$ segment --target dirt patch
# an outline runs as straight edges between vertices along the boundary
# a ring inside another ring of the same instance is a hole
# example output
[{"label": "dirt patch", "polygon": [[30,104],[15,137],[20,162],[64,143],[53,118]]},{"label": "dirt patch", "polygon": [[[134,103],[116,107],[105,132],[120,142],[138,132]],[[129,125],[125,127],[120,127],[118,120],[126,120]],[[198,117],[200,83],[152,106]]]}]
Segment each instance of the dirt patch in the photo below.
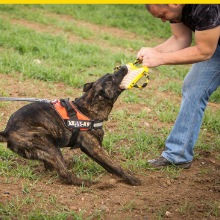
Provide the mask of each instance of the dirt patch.
[{"label": "dirt patch", "polygon": [[[103,175],[97,184],[89,188],[83,190],[74,186],[63,185],[55,176],[55,175],[44,170],[41,163],[36,170],[35,174],[42,174],[46,175],[29,189],[31,190],[25,193],[24,186],[29,181],[21,178],[15,182],[13,178],[6,179],[0,175],[0,197],[3,204],[12,201],[12,198],[17,196],[21,200],[27,196],[31,197],[35,199],[35,206],[29,205],[27,209],[22,210],[26,216],[29,209],[31,210],[40,203],[43,197],[46,201],[56,195],[56,200],[58,204],[62,204],[67,209],[74,209],[77,214],[85,209],[84,216],[84,220],[99,210],[103,210],[102,215],[102,219],[112,219],[116,218],[126,219],[129,217],[133,219],[159,219],[160,216],[171,219],[203,219],[206,213],[210,213],[208,219],[218,219],[215,214],[214,204],[211,202],[219,199],[220,185],[219,183],[220,179],[218,170],[220,163],[209,158],[205,158],[200,160],[195,160],[190,170],[181,171],[181,175],[172,177],[166,176],[163,172],[159,172],[144,170],[142,174],[135,174],[142,182],[142,186],[133,187],[126,184],[121,180],[109,174]],[[48,210],[54,208],[52,203],[47,202],[45,205]],[[18,160],[15,162],[25,166],[26,163]],[[208,173],[202,172],[202,168],[211,170]],[[70,155],[72,152],[68,152]]]}]

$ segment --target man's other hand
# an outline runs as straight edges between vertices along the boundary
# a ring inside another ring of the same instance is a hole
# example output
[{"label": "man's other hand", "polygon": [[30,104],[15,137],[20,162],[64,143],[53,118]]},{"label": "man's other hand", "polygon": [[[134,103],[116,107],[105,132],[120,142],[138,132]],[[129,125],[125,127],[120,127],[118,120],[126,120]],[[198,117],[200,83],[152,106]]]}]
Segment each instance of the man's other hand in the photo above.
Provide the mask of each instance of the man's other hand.
[{"label": "man's other hand", "polygon": [[138,57],[143,64],[143,66],[149,67],[150,68],[159,66],[163,64],[163,55],[162,53],[157,51],[153,48],[149,47],[142,47],[140,51],[138,52],[137,59]]}]

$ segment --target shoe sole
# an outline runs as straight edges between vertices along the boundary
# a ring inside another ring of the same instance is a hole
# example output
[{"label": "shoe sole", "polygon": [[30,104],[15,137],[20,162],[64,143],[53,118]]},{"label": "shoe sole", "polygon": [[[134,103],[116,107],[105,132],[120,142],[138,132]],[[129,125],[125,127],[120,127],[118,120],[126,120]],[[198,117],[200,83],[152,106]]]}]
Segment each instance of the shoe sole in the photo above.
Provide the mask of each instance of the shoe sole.
[{"label": "shoe sole", "polygon": [[174,164],[174,165],[179,167],[180,168],[185,169],[189,169],[191,167],[191,163],[187,163],[185,164]]},{"label": "shoe sole", "polygon": [[154,168],[155,168],[159,169],[164,168],[168,166],[173,166],[171,165],[178,167],[182,169],[189,169],[190,168],[192,163],[178,164],[174,164],[170,163],[169,165],[161,166],[163,165],[158,166],[152,165],[154,164],[148,164],[150,165]]}]

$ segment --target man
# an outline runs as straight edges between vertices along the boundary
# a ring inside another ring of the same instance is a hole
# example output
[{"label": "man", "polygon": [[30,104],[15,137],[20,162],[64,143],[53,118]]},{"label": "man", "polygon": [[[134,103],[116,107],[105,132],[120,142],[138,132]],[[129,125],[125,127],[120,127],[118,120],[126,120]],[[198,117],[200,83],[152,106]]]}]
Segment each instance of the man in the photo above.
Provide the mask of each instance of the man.
[{"label": "man", "polygon": [[[153,160],[149,160],[147,163],[159,168],[174,164],[182,168],[190,168],[194,153],[193,148],[198,138],[204,112],[211,94],[217,89],[220,84],[220,5],[192,5],[171,4],[169,5],[146,5],[147,10],[155,17],[161,19],[163,23],[167,20],[170,21],[172,36],[164,43],[152,48],[144,47],[139,51],[137,57],[142,61],[143,66],[152,67],[156,67],[162,65],[170,65],[193,64],[190,70],[184,80],[182,90],[182,100],[179,114],[172,130],[165,143],[166,149],[162,154],[162,156]],[[192,31],[195,32],[195,46],[190,47],[192,40]]]}]

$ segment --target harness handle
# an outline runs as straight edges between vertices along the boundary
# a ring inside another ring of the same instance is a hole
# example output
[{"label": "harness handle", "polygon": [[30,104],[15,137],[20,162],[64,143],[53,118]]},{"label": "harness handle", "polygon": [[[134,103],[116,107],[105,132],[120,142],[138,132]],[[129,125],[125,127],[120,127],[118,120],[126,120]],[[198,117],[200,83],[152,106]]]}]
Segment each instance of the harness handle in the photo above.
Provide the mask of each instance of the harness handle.
[{"label": "harness handle", "polygon": [[75,109],[71,106],[69,102],[69,98],[65,98],[67,99],[61,99],[60,102],[62,107],[66,107],[65,108],[67,112],[67,116],[68,114],[69,118],[73,118],[72,117],[77,119],[76,114],[76,113]]}]

